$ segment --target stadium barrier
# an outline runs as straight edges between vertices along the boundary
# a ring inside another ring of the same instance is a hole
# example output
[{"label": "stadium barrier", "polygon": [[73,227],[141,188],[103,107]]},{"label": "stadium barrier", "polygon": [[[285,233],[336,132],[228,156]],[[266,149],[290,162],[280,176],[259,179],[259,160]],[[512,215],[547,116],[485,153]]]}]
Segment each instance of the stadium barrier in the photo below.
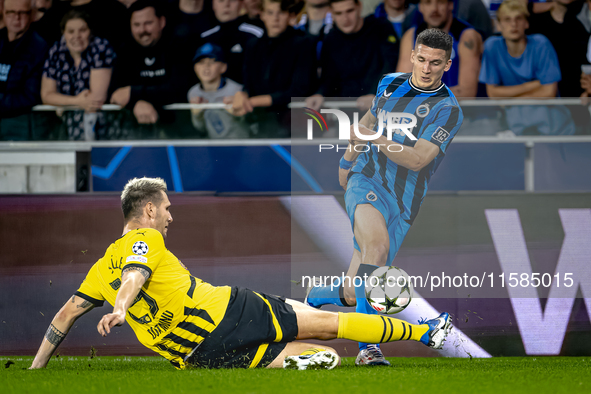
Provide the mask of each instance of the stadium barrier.
[{"label": "stadium barrier", "polygon": [[[83,142],[61,141],[0,142],[0,193],[34,193],[119,190],[125,179],[144,174],[161,175],[178,191],[195,191],[213,193],[239,193],[252,192],[275,193],[339,193],[341,189],[337,182],[334,169],[346,142],[337,140],[335,117],[327,116],[327,131],[309,141],[303,99],[295,99],[291,104],[291,138],[198,138],[157,138],[167,134],[156,128],[129,124],[139,130],[135,136],[149,135],[151,139],[115,139]],[[487,190],[556,191],[591,191],[591,181],[584,169],[589,167],[591,144],[589,117],[588,109],[577,99],[520,99],[502,100],[475,99],[461,101],[465,116],[464,124],[430,185],[430,191]],[[506,130],[507,122],[499,119],[499,111],[510,106],[540,107],[541,102],[544,108],[576,108],[572,113],[576,135],[549,136],[527,135],[514,136]],[[179,104],[166,105],[165,112],[179,115],[176,122],[170,123],[177,137],[189,137],[194,129],[190,114],[196,110],[224,111],[225,104]],[[357,101],[328,99],[322,107],[348,111],[356,109]],[[42,105],[34,108],[35,114],[52,113],[76,109]],[[217,127],[226,128],[227,122],[206,122],[205,128],[215,135]],[[106,113],[121,113],[119,106],[109,104],[102,107]]]}]

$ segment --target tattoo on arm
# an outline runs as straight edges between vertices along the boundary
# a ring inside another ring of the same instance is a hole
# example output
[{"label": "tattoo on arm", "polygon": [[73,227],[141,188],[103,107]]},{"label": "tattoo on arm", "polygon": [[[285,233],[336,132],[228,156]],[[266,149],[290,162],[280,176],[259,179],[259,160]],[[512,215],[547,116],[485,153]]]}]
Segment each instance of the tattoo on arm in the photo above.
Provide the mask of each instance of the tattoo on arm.
[{"label": "tattoo on arm", "polygon": [[80,304],[75,307],[78,308],[87,308],[95,305],[86,300],[82,300],[84,301]]},{"label": "tattoo on arm", "polygon": [[136,271],[140,272],[144,277],[146,281],[149,279],[150,275],[150,273],[146,270],[140,267],[134,266],[133,267],[129,267],[123,270],[122,273],[122,277],[126,272],[135,270]]},{"label": "tattoo on arm", "polygon": [[57,329],[53,324],[50,324],[50,325],[45,335],[45,338],[52,344],[57,347],[58,347],[60,343],[65,339],[66,334]]},{"label": "tattoo on arm", "polygon": [[475,44],[473,40],[467,40],[464,44],[469,50],[473,50],[475,46]]}]

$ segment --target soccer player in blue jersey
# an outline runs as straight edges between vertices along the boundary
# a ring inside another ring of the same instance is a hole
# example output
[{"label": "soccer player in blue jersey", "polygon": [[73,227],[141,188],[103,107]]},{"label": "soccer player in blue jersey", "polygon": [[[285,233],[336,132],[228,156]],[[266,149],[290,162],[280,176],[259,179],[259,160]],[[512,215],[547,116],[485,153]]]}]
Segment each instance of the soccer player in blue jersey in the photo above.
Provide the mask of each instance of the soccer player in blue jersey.
[{"label": "soccer player in blue jersey", "polygon": [[[414,140],[402,132],[393,134],[390,141],[385,134],[370,142],[363,140],[355,134],[352,126],[349,146],[340,162],[339,175],[340,184],[346,189],[345,201],[354,234],[354,251],[347,277],[368,275],[379,267],[391,264],[417,214],[427,191],[427,183],[443,159],[448,146],[462,124],[463,118],[462,111],[453,93],[442,81],[443,74],[450,69],[453,38],[439,29],[428,29],[419,34],[411,58],[413,65],[412,73],[395,73],[386,75],[380,82],[372,107],[359,122],[359,132],[367,136],[374,135],[379,128],[381,111],[412,114],[418,119],[416,125],[412,130],[412,135],[418,140]],[[363,286],[355,287],[347,279],[341,287],[320,286],[311,287],[305,301],[315,308],[329,303],[341,306],[356,306],[357,313],[376,313],[366,300]],[[389,365],[377,345],[360,343],[360,352],[356,360],[356,365]],[[369,143],[369,150],[357,147]]]}]

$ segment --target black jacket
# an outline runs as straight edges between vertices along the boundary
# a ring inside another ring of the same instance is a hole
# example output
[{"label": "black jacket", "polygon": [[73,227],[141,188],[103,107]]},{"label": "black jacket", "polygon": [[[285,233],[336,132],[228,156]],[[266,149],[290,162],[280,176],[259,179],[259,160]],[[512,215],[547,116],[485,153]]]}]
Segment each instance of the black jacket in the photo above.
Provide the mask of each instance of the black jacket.
[{"label": "black jacket", "polygon": [[359,32],[351,34],[343,34],[335,24],[324,40],[320,60],[322,69],[321,84],[319,93],[326,97],[357,97],[369,94],[375,94],[378,82],[384,74],[395,72],[398,60],[399,40],[391,24],[386,20],[378,19],[372,15],[365,18],[363,26]]},{"label": "black jacket", "polygon": [[244,22],[242,18],[238,18],[230,22],[220,23],[213,28],[201,34],[201,39],[200,46],[208,42],[220,46],[224,51],[228,68],[224,76],[225,76],[241,84],[243,80],[242,71],[243,71],[244,51],[249,41],[258,39],[263,36],[264,30],[254,25]]},{"label": "black jacket", "polygon": [[133,108],[137,101],[144,100],[157,107],[172,103],[186,102],[186,93],[195,82],[195,77],[191,70],[191,65],[183,54],[170,38],[165,33],[154,47],[143,47],[132,39],[121,51],[114,68],[110,91],[112,92],[120,87],[131,86],[131,94],[128,108]]},{"label": "black jacket", "polygon": [[[27,112],[35,105],[41,103],[40,94],[40,86],[44,62],[47,56],[48,47],[45,41],[37,34],[33,31],[29,30],[22,37],[18,39],[13,51],[11,58],[11,65],[4,91],[0,93],[0,118],[4,118],[17,116]],[[5,28],[0,30],[0,53],[4,59],[6,54],[2,52],[7,50],[8,39],[7,34],[7,29]]]},{"label": "black jacket", "polygon": [[306,97],[313,93],[316,86],[315,49],[313,40],[308,37],[301,36],[293,28],[289,27],[286,31],[277,37],[271,38],[266,34],[261,38],[248,45],[245,52],[244,71],[244,90],[248,92],[249,96],[271,95],[274,108],[286,108],[292,97]]}]

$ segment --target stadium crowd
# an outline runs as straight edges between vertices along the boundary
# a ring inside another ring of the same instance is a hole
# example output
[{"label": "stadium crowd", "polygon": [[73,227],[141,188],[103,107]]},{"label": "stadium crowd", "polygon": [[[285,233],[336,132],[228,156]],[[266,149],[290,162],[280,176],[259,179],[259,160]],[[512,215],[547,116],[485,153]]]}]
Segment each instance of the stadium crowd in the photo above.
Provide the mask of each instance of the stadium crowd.
[{"label": "stadium crowd", "polygon": [[[370,107],[378,81],[385,73],[411,71],[410,56],[417,34],[428,28],[441,28],[453,37],[452,67],[443,79],[457,97],[581,97],[583,101],[591,95],[591,0],[557,0],[550,2],[459,0],[385,0],[369,15],[363,18],[361,0],[0,0],[0,140],[64,139],[77,140],[176,137],[243,138],[289,136],[290,116],[288,105],[292,97],[307,97],[306,106],[319,110],[327,96],[356,98],[358,110],[365,111]],[[515,105],[507,113],[507,124],[516,133],[575,134],[571,109],[555,105],[533,109]],[[232,109],[193,109],[183,122],[191,126],[191,131],[160,133],[153,125],[176,124],[183,115],[162,109],[166,104],[181,103],[225,103]],[[56,136],[55,127],[31,113],[31,107],[40,104],[69,108],[58,112],[61,134]],[[126,111],[100,111],[103,104],[121,105]]]}]

